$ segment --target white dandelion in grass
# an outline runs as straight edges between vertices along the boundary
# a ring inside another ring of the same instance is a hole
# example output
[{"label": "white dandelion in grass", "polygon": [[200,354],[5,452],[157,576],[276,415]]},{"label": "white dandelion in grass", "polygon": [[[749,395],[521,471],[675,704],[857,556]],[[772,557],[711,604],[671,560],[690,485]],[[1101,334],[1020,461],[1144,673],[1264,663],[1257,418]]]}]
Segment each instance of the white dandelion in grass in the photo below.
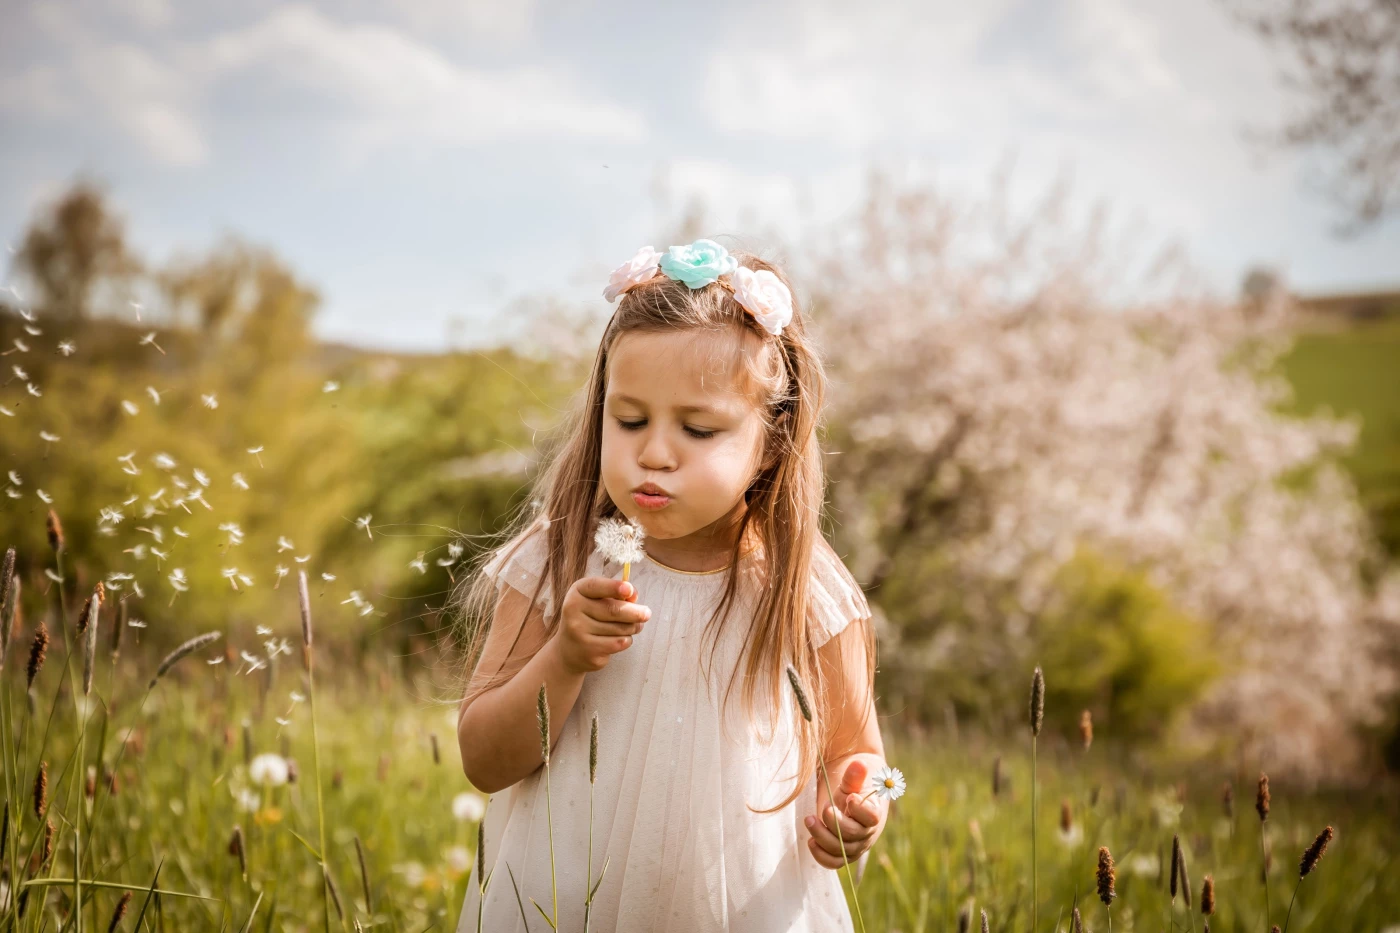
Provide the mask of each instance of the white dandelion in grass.
[{"label": "white dandelion in grass", "polygon": [[243,490],[248,490],[250,487],[240,472],[235,472],[232,477],[232,481],[234,486]]},{"label": "white dandelion in grass", "polygon": [[645,529],[637,519],[608,518],[600,521],[595,533],[595,543],[598,550],[605,560],[623,564],[622,580],[628,580],[632,563],[640,562],[644,555],[643,543],[646,535]]},{"label": "white dandelion in grass", "polygon": [[286,759],[274,753],[264,753],[253,758],[249,765],[249,777],[253,783],[264,786],[280,786],[286,784],[289,778],[289,770]]},{"label": "white dandelion in grass", "polygon": [[212,410],[217,409],[218,405],[219,404],[215,393],[209,393],[207,394],[201,394],[201,401],[204,406]]},{"label": "white dandelion in grass", "polygon": [[452,803],[452,813],[457,820],[474,823],[480,821],[485,815],[486,804],[478,794],[467,792],[461,792],[454,796]]},{"label": "white dandelion in grass", "polygon": [[121,403],[122,409],[130,416],[136,416],[139,412],[139,408],[133,401],[123,399]]},{"label": "white dandelion in grass", "polygon": [[870,789],[862,798],[862,802],[872,795],[892,800],[896,799],[904,794],[906,790],[906,782],[901,770],[886,765],[880,768],[870,779]]},{"label": "white dandelion in grass", "polygon": [[160,347],[156,341],[157,332],[153,331],[148,333],[140,339],[139,346],[152,346],[164,355],[165,351]]},{"label": "white dandelion in grass", "polygon": [[149,385],[145,388],[147,393],[151,398],[154,404],[159,405],[161,400],[160,392],[152,386]]},{"label": "white dandelion in grass", "polygon": [[247,452],[254,455],[257,459],[260,468],[264,466],[261,460],[260,453],[266,448],[262,445],[256,446],[258,447],[247,448]]},{"label": "white dandelion in grass", "polygon": [[71,356],[76,350],[76,346],[72,341],[60,341],[57,348],[58,352],[66,357]]},{"label": "white dandelion in grass", "polygon": [[370,522],[373,515],[367,514],[356,519],[356,526],[365,530],[372,541],[372,532],[370,529]]}]

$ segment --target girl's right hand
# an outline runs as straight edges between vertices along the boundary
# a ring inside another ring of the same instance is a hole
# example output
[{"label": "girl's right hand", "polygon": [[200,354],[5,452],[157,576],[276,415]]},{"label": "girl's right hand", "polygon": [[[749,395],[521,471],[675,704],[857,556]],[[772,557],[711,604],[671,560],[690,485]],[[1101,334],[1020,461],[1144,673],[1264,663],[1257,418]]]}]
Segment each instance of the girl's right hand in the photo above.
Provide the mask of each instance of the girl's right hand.
[{"label": "girl's right hand", "polygon": [[558,650],[567,670],[579,674],[597,671],[605,667],[612,655],[627,649],[650,616],[650,608],[636,603],[637,592],[632,583],[606,577],[586,577],[575,581],[566,594],[561,607],[561,622],[554,637],[558,642]]}]

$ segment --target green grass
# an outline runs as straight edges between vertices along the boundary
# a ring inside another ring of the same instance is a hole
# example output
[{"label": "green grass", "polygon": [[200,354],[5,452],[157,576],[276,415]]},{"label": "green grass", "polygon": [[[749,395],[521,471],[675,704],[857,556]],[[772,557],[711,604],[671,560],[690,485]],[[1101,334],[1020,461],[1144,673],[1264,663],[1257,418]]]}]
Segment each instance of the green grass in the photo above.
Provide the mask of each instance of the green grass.
[{"label": "green grass", "polygon": [[1362,418],[1362,428],[1356,449],[1346,462],[1358,484],[1363,502],[1375,519],[1378,531],[1391,556],[1400,558],[1400,314],[1330,332],[1301,333],[1293,350],[1281,361],[1282,371],[1295,388],[1296,410],[1308,414],[1327,407],[1335,414],[1356,414]]},{"label": "green grass", "polygon": [[[303,683],[296,655],[279,657],[274,673],[231,676],[217,643],[161,681],[137,719],[135,710],[154,661],[123,656],[114,667],[104,656],[94,690],[87,763],[112,767],[124,728],[135,724],[137,736],[118,766],[118,791],[93,817],[83,848],[93,859],[82,879],[89,929],[105,930],[120,891],[93,882],[124,884],[139,889],[123,929],[128,930],[158,864],[161,889],[209,898],[165,896],[143,929],[241,929],[258,905],[253,929],[297,931],[321,928],[322,895],[314,847],[317,827],[308,708],[290,697]],[[476,825],[452,818],[451,798],[469,788],[456,763],[452,710],[423,703],[426,684],[407,685],[377,668],[324,663],[317,687],[329,866],[345,916],[330,913],[333,929],[453,930],[475,856]],[[1167,929],[1167,900],[1154,868],[1139,863],[1169,851],[1172,833],[1181,833],[1196,899],[1204,873],[1215,876],[1219,905],[1213,931],[1265,930],[1253,788],[1257,773],[1184,773],[1164,750],[1157,761],[1121,753],[1100,741],[1085,755],[1048,728],[1041,736],[1038,882],[1042,931],[1064,926],[1076,899],[1091,929],[1107,929],[1103,908],[1093,897],[1095,852],[1107,844],[1120,868],[1112,918],[1116,930]],[[1028,929],[1030,912],[1029,738],[912,741],[886,726],[889,760],[907,774],[910,791],[894,804],[887,832],[874,851],[858,891],[869,930],[952,930],[960,907],[987,908],[993,931]],[[1377,929],[1400,921],[1400,888],[1385,881],[1400,875],[1400,827],[1394,787],[1325,795],[1287,788],[1276,780],[1268,832],[1275,854],[1271,878],[1274,921],[1281,924],[1302,850],[1323,826],[1333,824],[1339,834],[1298,898],[1291,929]],[[61,697],[42,752],[39,744],[61,671],[61,649],[40,675],[32,719],[24,702],[22,648],[12,645],[3,680],[14,744],[6,743],[7,793],[13,815],[6,864],[21,867],[42,831],[30,808],[30,787],[39,759],[50,764],[49,815],[59,828],[55,857],[39,877],[71,878],[72,844],[69,782],[73,775],[72,701]],[[245,780],[242,722],[250,723],[252,753],[285,752],[300,764],[299,781],[238,800]],[[42,911],[33,899],[21,930],[60,930],[72,884],[50,888]],[[355,852],[357,835],[365,845],[375,913],[366,912]],[[245,835],[249,876],[245,883],[227,846],[236,823]],[[989,775],[1000,753],[1010,789],[993,799]],[[1226,778],[1235,781],[1235,819],[1225,820],[1219,789]],[[1061,800],[1071,804],[1074,840],[1067,844],[1058,829]],[[587,781],[586,764],[578,774],[555,773],[554,781]],[[428,734],[436,733],[443,754],[435,764]],[[1176,805],[1177,781],[1185,781],[1184,805]],[[559,852],[559,859],[586,859],[585,852]],[[1179,899],[1176,926],[1187,928]]]}]

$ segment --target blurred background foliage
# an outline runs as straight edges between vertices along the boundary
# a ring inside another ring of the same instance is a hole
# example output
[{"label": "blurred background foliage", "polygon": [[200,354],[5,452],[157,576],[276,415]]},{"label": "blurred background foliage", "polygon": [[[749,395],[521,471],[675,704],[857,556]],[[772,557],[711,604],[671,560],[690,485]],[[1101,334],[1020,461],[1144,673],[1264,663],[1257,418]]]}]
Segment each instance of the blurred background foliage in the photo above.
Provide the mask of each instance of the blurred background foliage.
[{"label": "blurred background foliage", "polygon": [[[98,187],[79,182],[34,223],[15,259],[21,288],[0,307],[0,344],[7,348],[0,428],[9,493],[0,512],[0,540],[18,548],[26,619],[52,605],[43,490],[66,529],[65,580],[71,605],[100,578],[121,598],[138,595],[130,614],[149,624],[142,637],[162,647],[216,623],[238,644],[269,619],[292,616],[295,572],[300,566],[340,611],[320,624],[332,642],[437,660],[452,623],[441,611],[453,583],[526,495],[539,449],[581,385],[599,325],[546,302],[522,311],[528,340],[491,349],[415,355],[322,343],[311,335],[319,296],[270,250],[230,235],[204,256],[180,256],[157,268],[133,254],[114,211]],[[1020,706],[1024,683],[1004,674],[1030,655],[1053,672],[1050,709],[1064,712],[1070,733],[1082,707],[1127,741],[1161,739],[1237,658],[1142,565],[1085,541],[1053,576],[1052,597],[1019,634],[980,630],[969,601],[1011,618],[1020,613],[1014,593],[926,584],[957,579],[958,569],[935,531],[957,508],[933,494],[920,520],[866,577],[883,626],[899,625],[901,652],[882,665],[880,693],[896,701],[891,714],[922,723],[951,716],[994,726]],[[1357,412],[1364,419],[1359,443],[1346,461],[1393,561],[1400,540],[1400,391],[1377,395],[1377,382],[1397,379],[1398,318],[1305,333],[1279,363],[1298,391],[1291,410]],[[828,448],[861,443],[838,409],[827,427]],[[867,508],[889,512],[904,493],[894,486],[868,489]],[[928,662],[941,640],[957,632],[957,663]],[[696,233],[704,225],[694,206],[675,232]],[[817,319],[838,302],[820,291],[813,302]],[[1394,721],[1371,740],[1395,748]],[[187,575],[188,591],[178,591],[168,577],[177,566]],[[947,480],[934,471],[921,488],[935,490]]]}]

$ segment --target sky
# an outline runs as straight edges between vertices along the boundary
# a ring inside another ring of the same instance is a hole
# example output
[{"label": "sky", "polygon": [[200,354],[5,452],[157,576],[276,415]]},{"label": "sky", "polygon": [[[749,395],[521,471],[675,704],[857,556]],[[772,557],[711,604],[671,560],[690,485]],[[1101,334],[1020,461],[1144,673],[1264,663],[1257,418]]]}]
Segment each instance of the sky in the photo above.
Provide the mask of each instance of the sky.
[{"label": "sky", "polygon": [[1318,190],[1316,166],[1303,155],[1250,144],[1246,133],[1279,125],[1292,107],[1272,51],[1229,19],[1223,0],[1052,0],[668,3],[534,2],[527,0],[350,0],[340,3],[7,0],[0,8],[0,238],[13,250],[33,216],[80,176],[103,184],[137,252],[155,263],[207,250],[229,233],[271,247],[323,296],[315,330],[326,339],[412,351],[483,342],[508,329],[519,300],[547,297],[597,314],[608,272],[673,223],[693,199],[704,199],[708,233],[754,243],[798,243],[810,231],[849,222],[873,168],[975,195],[1009,157],[1025,197],[1067,176],[1078,203],[1103,203],[1154,238],[1178,243],[1221,294],[1233,294],[1249,266],[1270,264],[1301,293],[1400,285],[1400,218],[1345,240],[1334,233],[1340,210]]}]

